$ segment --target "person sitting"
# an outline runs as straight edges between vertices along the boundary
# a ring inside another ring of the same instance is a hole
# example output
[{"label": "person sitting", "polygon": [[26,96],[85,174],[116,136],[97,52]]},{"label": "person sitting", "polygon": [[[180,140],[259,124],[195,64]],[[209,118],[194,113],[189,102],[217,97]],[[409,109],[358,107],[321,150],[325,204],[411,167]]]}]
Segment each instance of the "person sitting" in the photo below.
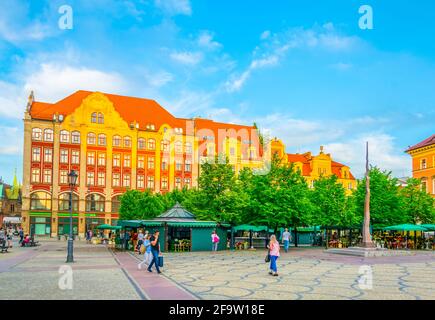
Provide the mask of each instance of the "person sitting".
[{"label": "person sitting", "polygon": [[26,234],[23,241],[22,240],[21,246],[24,247],[29,245],[30,243],[30,238],[29,234]]}]

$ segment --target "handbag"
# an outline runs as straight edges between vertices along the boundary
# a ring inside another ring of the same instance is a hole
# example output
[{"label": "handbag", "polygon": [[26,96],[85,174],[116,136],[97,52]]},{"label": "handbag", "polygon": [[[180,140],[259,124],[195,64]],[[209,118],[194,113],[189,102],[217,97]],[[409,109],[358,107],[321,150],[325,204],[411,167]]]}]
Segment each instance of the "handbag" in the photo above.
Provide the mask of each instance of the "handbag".
[{"label": "handbag", "polygon": [[269,250],[265,258],[265,262],[268,263],[270,262],[270,252]]},{"label": "handbag", "polygon": [[164,263],[163,257],[161,254],[158,258],[158,263],[159,267],[163,267]]}]

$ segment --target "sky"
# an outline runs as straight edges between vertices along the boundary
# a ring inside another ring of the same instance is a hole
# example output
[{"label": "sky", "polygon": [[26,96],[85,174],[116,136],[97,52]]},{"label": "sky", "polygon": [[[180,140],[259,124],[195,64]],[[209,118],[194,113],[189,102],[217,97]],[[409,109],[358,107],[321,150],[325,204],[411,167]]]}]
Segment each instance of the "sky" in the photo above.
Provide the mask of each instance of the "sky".
[{"label": "sky", "polygon": [[[11,183],[15,168],[22,181],[23,114],[29,92],[33,90],[37,101],[55,102],[78,90],[98,91],[154,99],[177,117],[199,116],[219,121],[252,125],[255,121],[263,131],[284,141],[288,153],[318,152],[321,144],[334,160],[350,166],[353,174],[359,178],[364,174],[365,142],[369,141],[371,163],[400,177],[411,175],[411,158],[403,151],[435,133],[435,2],[427,0],[416,1],[394,0],[304,0],[254,0],[140,0],[134,1],[100,0],[1,0],[0,5],[0,177]],[[364,13],[358,11],[363,4],[372,8],[373,29],[362,29],[359,22]],[[64,21],[65,11],[58,12],[64,4],[72,9],[71,29],[59,28],[59,20]]]}]

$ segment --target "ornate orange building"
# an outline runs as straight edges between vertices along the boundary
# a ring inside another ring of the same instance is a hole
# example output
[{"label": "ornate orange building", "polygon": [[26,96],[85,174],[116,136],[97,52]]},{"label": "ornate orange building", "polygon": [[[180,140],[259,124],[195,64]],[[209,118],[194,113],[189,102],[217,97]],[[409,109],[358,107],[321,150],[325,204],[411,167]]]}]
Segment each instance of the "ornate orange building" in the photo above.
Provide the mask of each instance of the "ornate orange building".
[{"label": "ornate orange building", "polygon": [[412,165],[413,177],[421,180],[422,186],[422,190],[426,191],[430,194],[435,197],[435,134],[417,144],[408,148],[405,152],[412,156]]},{"label": "ornate orange building", "polygon": [[29,98],[24,117],[24,147],[22,205],[23,228],[32,234],[56,236],[69,233],[69,195],[68,174],[72,169],[79,173],[78,183],[74,188],[72,201],[74,233],[83,236],[86,230],[100,224],[114,224],[119,217],[120,196],[128,189],[149,190],[163,193],[185,187],[196,187],[201,162],[215,160],[215,155],[224,154],[236,173],[243,168],[266,168],[272,152],[277,153],[286,161],[295,162],[310,182],[322,175],[336,174],[344,185],[354,188],[356,183],[348,167],[332,161],[331,157],[322,153],[315,157],[309,153],[302,155],[286,155],[284,143],[276,139],[263,147],[255,127],[215,122],[211,120],[198,118],[186,119],[175,117],[153,100],[87,91],[78,91],[54,104],[35,101],[32,93]]}]

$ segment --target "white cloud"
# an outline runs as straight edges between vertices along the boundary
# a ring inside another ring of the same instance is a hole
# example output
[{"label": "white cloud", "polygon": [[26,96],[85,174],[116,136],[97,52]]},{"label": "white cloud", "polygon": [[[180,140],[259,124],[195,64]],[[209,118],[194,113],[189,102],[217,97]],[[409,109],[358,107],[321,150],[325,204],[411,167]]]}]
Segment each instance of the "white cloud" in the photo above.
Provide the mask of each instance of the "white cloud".
[{"label": "white cloud", "polygon": [[172,82],[174,79],[174,75],[166,71],[161,71],[159,72],[148,72],[145,74],[145,78],[148,83],[151,87],[158,88],[162,87],[168,83]]},{"label": "white cloud", "polygon": [[260,36],[261,41],[262,40],[266,40],[267,39],[271,36],[271,32],[268,30],[264,31]]},{"label": "white cloud", "polygon": [[155,0],[155,5],[165,13],[172,16],[173,15],[186,15],[191,16],[192,12],[191,4],[189,0]]},{"label": "white cloud", "polygon": [[192,66],[197,64],[201,62],[203,58],[203,54],[200,52],[190,52],[184,51],[186,52],[174,52],[170,54],[170,58],[175,61],[179,63]]},{"label": "white cloud", "polygon": [[197,41],[199,46],[202,47],[206,48],[210,50],[215,50],[221,48],[222,46],[223,45],[218,42],[213,40],[214,36],[210,31],[202,31],[199,36]]}]

